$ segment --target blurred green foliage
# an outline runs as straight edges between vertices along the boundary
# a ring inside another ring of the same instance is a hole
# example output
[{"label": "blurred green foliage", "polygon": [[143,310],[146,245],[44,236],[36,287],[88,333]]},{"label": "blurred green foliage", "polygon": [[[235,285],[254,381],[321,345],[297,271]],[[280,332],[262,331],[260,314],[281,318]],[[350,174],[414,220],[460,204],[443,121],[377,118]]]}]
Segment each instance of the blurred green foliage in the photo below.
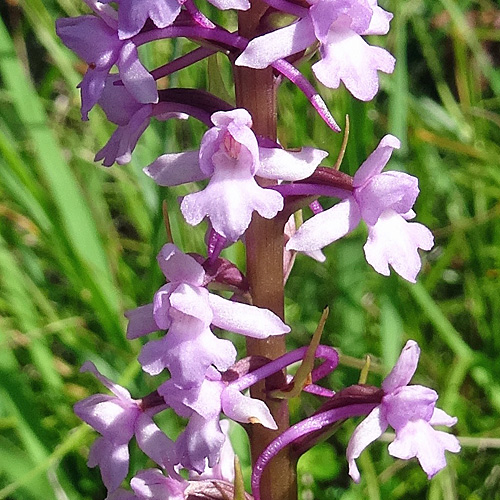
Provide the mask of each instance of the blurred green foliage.
[{"label": "blurred green foliage", "polygon": [[[434,250],[423,256],[424,266],[417,285],[411,285],[394,275],[388,278],[377,275],[365,262],[362,249],[367,233],[362,229],[325,250],[329,259],[324,265],[300,256],[287,285],[287,320],[294,328],[289,337],[290,347],[307,344],[325,304],[331,312],[322,341],[340,347],[344,365],[328,380],[334,389],[358,381],[360,362],[356,360],[371,352],[377,362],[368,382],[378,383],[394,362],[407,338],[418,340],[423,354],[414,381],[439,390],[441,407],[459,419],[455,432],[468,438],[459,456],[448,456],[449,466],[430,482],[415,462],[398,462],[388,456],[386,443],[376,442],[359,459],[363,482],[354,486],[346,474],[345,446],[355,424],[351,422],[300,460],[299,475],[302,499],[500,499],[500,200],[500,10],[494,0],[380,1],[395,14],[390,34],[382,41],[398,59],[395,75],[381,77],[381,91],[373,103],[356,102],[345,90],[320,89],[341,125],[349,113],[351,132],[342,170],[352,174],[386,132],[396,134],[404,143],[389,165],[420,178],[421,193],[416,208],[418,220],[431,228],[437,238]],[[167,200],[175,242],[186,251],[203,251],[203,229],[185,229],[176,200],[192,187],[160,191],[140,170],[162,152],[196,147],[205,128],[194,121],[153,123],[139,143],[130,166],[106,169],[92,164],[93,156],[114,130],[100,110],[93,110],[90,123],[80,122],[77,86],[86,67],[58,41],[54,31],[54,19],[84,13],[84,3],[70,0],[10,0],[0,4],[0,416],[0,499],[102,499],[106,495],[97,471],[88,469],[85,462],[94,434],[73,415],[72,404],[102,389],[94,379],[77,371],[84,361],[91,358],[106,374],[128,387],[136,397],[153,390],[156,382],[142,374],[136,359],[141,341],[125,342],[123,310],[148,302],[163,280],[155,258],[165,238],[160,202]],[[279,92],[280,141],[287,147],[311,145],[328,150],[332,164],[341,142],[316,115],[303,96],[286,80]],[[140,54],[152,69],[194,45],[180,40],[153,44]],[[165,85],[207,88],[206,61],[172,76]],[[232,93],[229,64],[221,56],[209,66],[224,77],[211,86],[211,91]],[[307,396],[292,405],[294,421],[312,413],[318,402]],[[234,440],[246,474],[250,469],[242,432],[237,432]],[[163,422],[172,437],[179,433],[181,422],[171,414]],[[244,260],[241,244],[225,251],[241,266]],[[132,450],[133,468],[147,466],[140,455]]]}]

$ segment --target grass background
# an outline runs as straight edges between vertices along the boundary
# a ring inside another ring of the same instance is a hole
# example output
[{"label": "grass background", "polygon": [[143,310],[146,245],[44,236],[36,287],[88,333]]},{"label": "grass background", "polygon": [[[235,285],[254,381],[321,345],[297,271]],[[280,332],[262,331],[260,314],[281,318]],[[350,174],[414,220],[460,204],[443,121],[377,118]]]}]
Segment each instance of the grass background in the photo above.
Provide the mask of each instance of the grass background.
[{"label": "grass background", "polygon": [[[360,365],[354,360],[370,352],[376,359],[369,381],[378,385],[408,338],[418,340],[423,352],[414,381],[436,389],[440,395],[439,406],[460,419],[454,431],[463,438],[463,451],[457,456],[448,455],[448,467],[429,483],[416,462],[399,462],[388,456],[386,443],[376,442],[359,459],[363,482],[354,486],[347,476],[345,445],[356,423],[350,421],[336,435],[304,456],[298,466],[302,499],[500,499],[500,171],[500,12],[495,1],[439,0],[391,1],[380,2],[395,14],[390,34],[381,41],[398,59],[395,74],[381,77],[382,90],[374,101],[361,104],[343,90],[320,89],[342,126],[346,112],[350,116],[351,134],[342,170],[352,174],[386,132],[401,138],[404,147],[394,155],[389,167],[419,176],[421,193],[416,206],[419,221],[430,227],[436,236],[436,247],[423,257],[424,266],[416,286],[393,275],[388,278],[377,275],[366,263],[361,249],[367,234],[363,228],[327,249],[328,262],[322,265],[301,256],[287,285],[287,320],[294,328],[289,337],[290,347],[306,344],[326,303],[332,312],[322,341],[340,347],[345,364],[329,380],[335,389],[357,381]],[[0,499],[101,499],[106,496],[97,471],[86,468],[86,456],[95,434],[73,415],[73,403],[102,389],[92,377],[77,372],[84,360],[92,359],[105,374],[125,385],[138,397],[155,388],[157,381],[141,374],[136,358],[142,344],[125,340],[123,310],[148,302],[163,280],[154,258],[165,239],[160,202],[167,199],[176,244],[186,251],[203,251],[203,233],[183,225],[176,199],[191,187],[160,191],[140,170],[162,152],[196,147],[205,128],[195,122],[154,122],[142,139],[129,166],[106,169],[92,164],[93,156],[113,132],[100,110],[92,111],[90,124],[80,122],[77,85],[86,67],[55,37],[54,19],[85,12],[80,2],[69,0],[10,0],[0,3],[0,425]],[[288,147],[315,145],[336,157],[341,137],[334,137],[292,85],[284,81],[279,96],[280,141]],[[206,88],[222,94],[221,82],[206,77],[206,62],[172,76],[167,85]],[[141,55],[151,68],[189,49],[189,42],[175,41],[151,45]],[[291,406],[295,421],[311,413],[318,403],[306,396]],[[220,72],[230,93],[228,65],[220,58],[209,63],[213,74]],[[180,431],[180,421],[170,414],[163,423],[171,437]],[[237,245],[227,252],[241,266],[244,249]],[[241,433],[234,440],[249,472]],[[145,467],[145,461],[132,449],[132,467]]]}]

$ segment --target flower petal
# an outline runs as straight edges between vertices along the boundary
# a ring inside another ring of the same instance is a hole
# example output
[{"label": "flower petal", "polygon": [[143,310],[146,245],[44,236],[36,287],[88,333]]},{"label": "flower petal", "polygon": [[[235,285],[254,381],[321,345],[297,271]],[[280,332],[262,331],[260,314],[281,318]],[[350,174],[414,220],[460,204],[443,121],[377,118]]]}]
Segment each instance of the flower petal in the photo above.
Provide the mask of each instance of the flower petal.
[{"label": "flower petal", "polygon": [[366,260],[377,272],[386,276],[390,274],[389,264],[393,267],[395,272],[408,281],[414,283],[422,265],[417,249],[431,250],[434,242],[433,236],[428,228],[418,223],[408,223],[403,217],[392,210],[386,210],[380,217],[374,226],[369,226],[369,235],[364,248]]},{"label": "flower petal", "polygon": [[349,441],[346,454],[349,465],[349,474],[355,482],[359,482],[360,476],[355,460],[359,457],[364,449],[371,443],[381,436],[386,429],[388,425],[382,415],[380,406],[376,406],[370,413],[355,429]]},{"label": "flower petal", "polygon": [[313,27],[311,20],[307,17],[302,19],[295,23],[267,34],[252,39],[242,53],[236,60],[235,64],[239,66],[245,66],[253,68],[261,69],[265,68],[277,60],[299,52],[315,42],[315,37]]},{"label": "flower petal", "polygon": [[133,42],[129,41],[123,44],[117,63],[123,83],[128,91],[132,94],[137,101],[144,104],[151,103],[157,103],[159,99],[155,80],[142,64],[139,59],[138,55],[137,48]]},{"label": "flower petal", "polygon": [[207,327],[211,324],[213,316],[212,310],[209,301],[209,291],[205,288],[192,286],[181,282],[170,295],[169,300],[171,305],[170,314],[173,319],[177,318],[175,311],[177,311],[184,315],[193,317],[199,320]]},{"label": "flower petal", "polygon": [[445,426],[450,427],[456,424],[458,420],[456,417],[452,417],[442,410],[438,408],[434,408],[433,414],[429,422],[433,426]]},{"label": "flower petal", "polygon": [[260,164],[257,173],[260,177],[279,180],[292,181],[303,179],[309,177],[313,173],[315,169],[328,154],[327,152],[318,149],[305,147],[298,152],[292,152],[277,148],[259,148],[259,158]]},{"label": "flower petal", "polygon": [[305,222],[291,238],[286,245],[286,250],[311,251],[318,250],[349,233],[359,224],[360,218],[359,208],[353,197],[350,196],[333,207],[315,215]]},{"label": "flower petal", "polygon": [[222,410],[226,416],[238,422],[245,423],[250,423],[254,424],[259,423],[265,427],[275,430],[278,428],[267,406],[262,401],[245,396],[238,391],[228,386],[222,393],[221,399],[222,405]]},{"label": "flower petal", "polygon": [[209,0],[210,3],[216,7],[221,10],[227,10],[231,9],[240,10],[244,11],[250,9],[250,2],[247,0]]},{"label": "flower petal", "polygon": [[87,465],[92,468],[99,465],[101,471],[101,475],[104,483],[109,492],[116,490],[127,475],[129,467],[129,455],[128,444],[117,445],[108,441],[104,438],[100,438],[95,441],[90,450]]},{"label": "flower petal", "polygon": [[353,96],[363,101],[370,101],[378,91],[379,85],[377,71],[392,73],[395,65],[395,58],[384,49],[368,45],[358,34],[349,29],[338,31],[330,31],[327,44],[321,45],[320,50],[322,59],[314,64],[312,68],[318,80],[329,88],[338,88],[341,80]]},{"label": "flower petal", "polygon": [[103,160],[103,166],[110,166],[115,162],[121,165],[131,162],[132,153],[138,141],[149,125],[151,116],[152,109],[151,105],[142,105],[139,109],[130,119],[128,124],[117,128],[107,143],[95,156],[94,161],[98,161]]},{"label": "flower petal", "polygon": [[209,300],[213,313],[213,318],[212,323],[220,328],[233,332],[245,335],[249,337],[263,339],[273,335],[282,335],[290,332],[290,328],[276,315],[270,310],[232,301],[211,293],[209,293]]},{"label": "flower petal", "polygon": [[157,28],[164,28],[172,24],[179,14],[181,9],[181,3],[176,0],[119,0],[118,19],[119,26],[118,33],[120,39],[127,39],[132,37],[138,33],[143,27],[149,17]]},{"label": "flower petal", "polygon": [[181,481],[173,479],[169,477],[165,477],[161,471],[157,469],[147,469],[137,473],[130,483],[131,487],[140,500],[185,500],[184,491],[188,485],[187,481]]},{"label": "flower petal", "polygon": [[382,388],[386,394],[394,392],[398,388],[408,385],[417,368],[420,354],[420,349],[417,343],[413,340],[408,340],[403,349],[395,365],[389,374],[382,383]]},{"label": "flower petal", "polygon": [[152,163],[142,170],[160,186],[175,186],[191,182],[201,181],[208,176],[200,170],[199,161],[199,150],[170,154],[165,154],[160,156]]},{"label": "flower petal", "polygon": [[80,370],[81,373],[89,372],[95,375],[101,383],[121,400],[127,402],[131,402],[133,401],[130,394],[128,390],[121,386],[115,383],[100,373],[96,367],[95,364],[90,361],[86,361],[82,366]]},{"label": "flower petal", "polygon": [[380,174],[390,158],[394,149],[399,149],[401,144],[398,138],[392,135],[386,135],[381,140],[377,147],[363,163],[356,172],[353,179],[353,187],[357,188],[363,185],[377,174]]},{"label": "flower petal", "polygon": [[383,212],[388,209],[394,210],[397,213],[405,216],[414,204],[419,192],[418,185],[418,179],[403,172],[384,172],[373,177],[364,185],[353,192],[360,208],[361,216],[368,225],[375,225],[378,219]]},{"label": "flower petal", "polygon": [[132,340],[156,331],[160,329],[155,321],[153,314],[153,304],[150,303],[125,312],[125,316],[128,320],[126,339]]},{"label": "flower petal", "polygon": [[117,444],[128,443],[133,436],[135,420],[140,411],[137,406],[124,404],[118,398],[101,394],[96,394],[77,402],[74,406],[74,411],[76,415],[92,427],[102,435],[109,441]]},{"label": "flower petal", "polygon": [[167,280],[174,282],[185,282],[195,286],[201,286],[205,278],[205,272],[202,266],[192,257],[184,253],[171,243],[167,243],[162,248],[157,256],[157,260]]},{"label": "flower petal", "polygon": [[429,479],[446,466],[445,450],[457,453],[460,449],[460,445],[456,437],[451,434],[434,430],[429,423],[424,420],[418,420],[413,422],[409,422],[403,429],[396,433],[396,439],[389,445],[388,450],[392,456],[403,459],[409,459],[413,457],[417,457],[423,470],[427,473]]},{"label": "flower petal", "polygon": [[250,173],[238,172],[233,169],[219,166],[215,171],[207,187],[202,191],[188,195],[182,200],[181,209],[186,221],[193,226],[198,224],[207,216],[216,232],[225,238],[234,242],[245,232],[250,223],[253,211],[257,211],[264,218],[273,218],[283,207],[283,197],[275,191],[261,188]]},{"label": "flower petal", "polygon": [[393,14],[386,11],[377,5],[377,0],[367,0],[369,4],[373,11],[373,14],[370,21],[369,27],[364,31],[359,34],[366,35],[384,35],[388,33],[390,26],[390,22],[393,18]]},{"label": "flower petal", "polygon": [[221,448],[225,440],[225,437],[220,427],[218,418],[212,418],[207,420],[195,413],[191,418],[183,433],[179,436],[176,442],[176,451],[182,466],[190,470],[194,470],[200,474],[204,471],[208,459],[208,466],[212,467],[216,465],[219,459]]},{"label": "flower petal", "polygon": [[135,434],[139,448],[150,458],[160,466],[167,469],[169,474],[177,476],[173,466],[176,462],[174,444],[159,428],[149,415],[141,413],[136,423]]}]

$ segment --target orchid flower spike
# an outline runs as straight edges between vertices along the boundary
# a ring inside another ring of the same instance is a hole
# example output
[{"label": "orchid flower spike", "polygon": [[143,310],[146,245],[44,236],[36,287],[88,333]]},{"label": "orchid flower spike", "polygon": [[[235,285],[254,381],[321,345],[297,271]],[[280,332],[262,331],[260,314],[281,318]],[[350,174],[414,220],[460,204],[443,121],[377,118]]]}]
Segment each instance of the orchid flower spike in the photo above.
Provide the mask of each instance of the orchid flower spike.
[{"label": "orchid flower spike", "polygon": [[349,464],[349,473],[355,482],[359,482],[360,476],[355,460],[368,445],[382,435],[390,424],[396,432],[396,438],[389,446],[389,455],[406,460],[416,457],[429,479],[446,466],[445,450],[455,453],[460,451],[459,441],[454,435],[433,429],[437,425],[452,427],[458,420],[435,407],[438,396],[434,390],[418,385],[407,386],[416,370],[421,349],[415,341],[409,340],[405,346],[394,368],[382,383],[384,395],[380,404],[373,409],[367,417],[355,430],[348,444],[347,457]]},{"label": "orchid flower spike", "polygon": [[417,249],[430,250],[434,243],[433,236],[429,229],[421,224],[407,222],[416,216],[412,209],[419,192],[418,179],[405,173],[395,171],[381,172],[390,158],[393,150],[400,147],[399,139],[391,135],[386,135],[375,150],[361,166],[354,176],[352,194],[347,195],[344,200],[329,209],[315,215],[303,224],[287,243],[286,249],[307,252],[316,251],[346,235],[356,227],[362,219],[367,223],[369,234],[364,250],[367,261],[378,272],[384,275],[389,275],[389,264],[405,279],[414,283],[422,265]]},{"label": "orchid flower spike", "polygon": [[175,444],[156,426],[151,415],[166,408],[163,403],[149,410],[144,409],[140,400],[134,400],[126,389],[114,383],[99,372],[93,363],[89,361],[82,366],[81,371],[93,373],[114,395],[96,394],[76,403],[74,407],[75,414],[103,436],[95,441],[90,451],[88,462],[89,467],[100,466],[103,481],[109,492],[116,490],[128,473],[129,465],[129,454],[128,445],[134,434],[139,448],[161,467],[167,468],[171,474],[176,475],[172,465],[175,461],[173,456]]},{"label": "orchid flower spike", "polygon": [[234,242],[244,233],[250,224],[252,213],[256,210],[263,218],[273,218],[283,207],[283,196],[277,192],[260,187],[255,180],[255,176],[273,180],[299,180],[310,176],[327,153],[313,148],[304,148],[299,152],[289,152],[279,148],[265,148],[259,146],[255,134],[251,129],[252,123],[250,114],[244,109],[217,112],[212,115],[213,127],[208,130],[202,138],[200,150],[174,154],[164,154],[143,170],[161,186],[171,186],[210,178],[209,183],[204,190],[185,196],[180,207],[187,222],[192,225],[197,225],[207,216],[214,230],[229,241]]}]

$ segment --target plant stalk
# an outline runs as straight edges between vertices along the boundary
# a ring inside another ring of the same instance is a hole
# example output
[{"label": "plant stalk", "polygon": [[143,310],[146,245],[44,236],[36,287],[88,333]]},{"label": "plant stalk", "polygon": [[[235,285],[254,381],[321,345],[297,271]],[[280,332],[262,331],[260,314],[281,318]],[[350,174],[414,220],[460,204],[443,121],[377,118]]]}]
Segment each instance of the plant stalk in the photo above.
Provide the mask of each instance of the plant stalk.
[{"label": "plant stalk", "polygon": [[[265,219],[254,213],[251,225],[245,235],[247,259],[247,276],[254,305],[268,308],[284,320],[283,246],[284,242],[282,218]],[[277,135],[276,116],[276,88],[272,68],[258,70],[242,67],[234,67],[237,106],[247,109],[252,116],[254,133],[276,140]],[[289,450],[285,449],[272,460],[265,473],[261,485],[262,498],[266,500],[297,500],[296,469],[296,460]],[[288,405],[286,400],[277,400],[267,397],[263,383],[254,385],[251,391],[251,395],[266,402],[278,426],[278,430],[274,431],[257,424],[251,426],[249,432],[252,460],[253,464],[268,444],[289,427]],[[243,36],[250,39],[263,33],[261,19],[269,7],[260,0],[252,0],[252,7],[247,11],[238,13],[239,33]],[[264,356],[272,360],[286,353],[285,336],[274,336],[264,340],[247,338],[247,355]],[[273,181],[257,178],[260,185],[271,185]]]}]

